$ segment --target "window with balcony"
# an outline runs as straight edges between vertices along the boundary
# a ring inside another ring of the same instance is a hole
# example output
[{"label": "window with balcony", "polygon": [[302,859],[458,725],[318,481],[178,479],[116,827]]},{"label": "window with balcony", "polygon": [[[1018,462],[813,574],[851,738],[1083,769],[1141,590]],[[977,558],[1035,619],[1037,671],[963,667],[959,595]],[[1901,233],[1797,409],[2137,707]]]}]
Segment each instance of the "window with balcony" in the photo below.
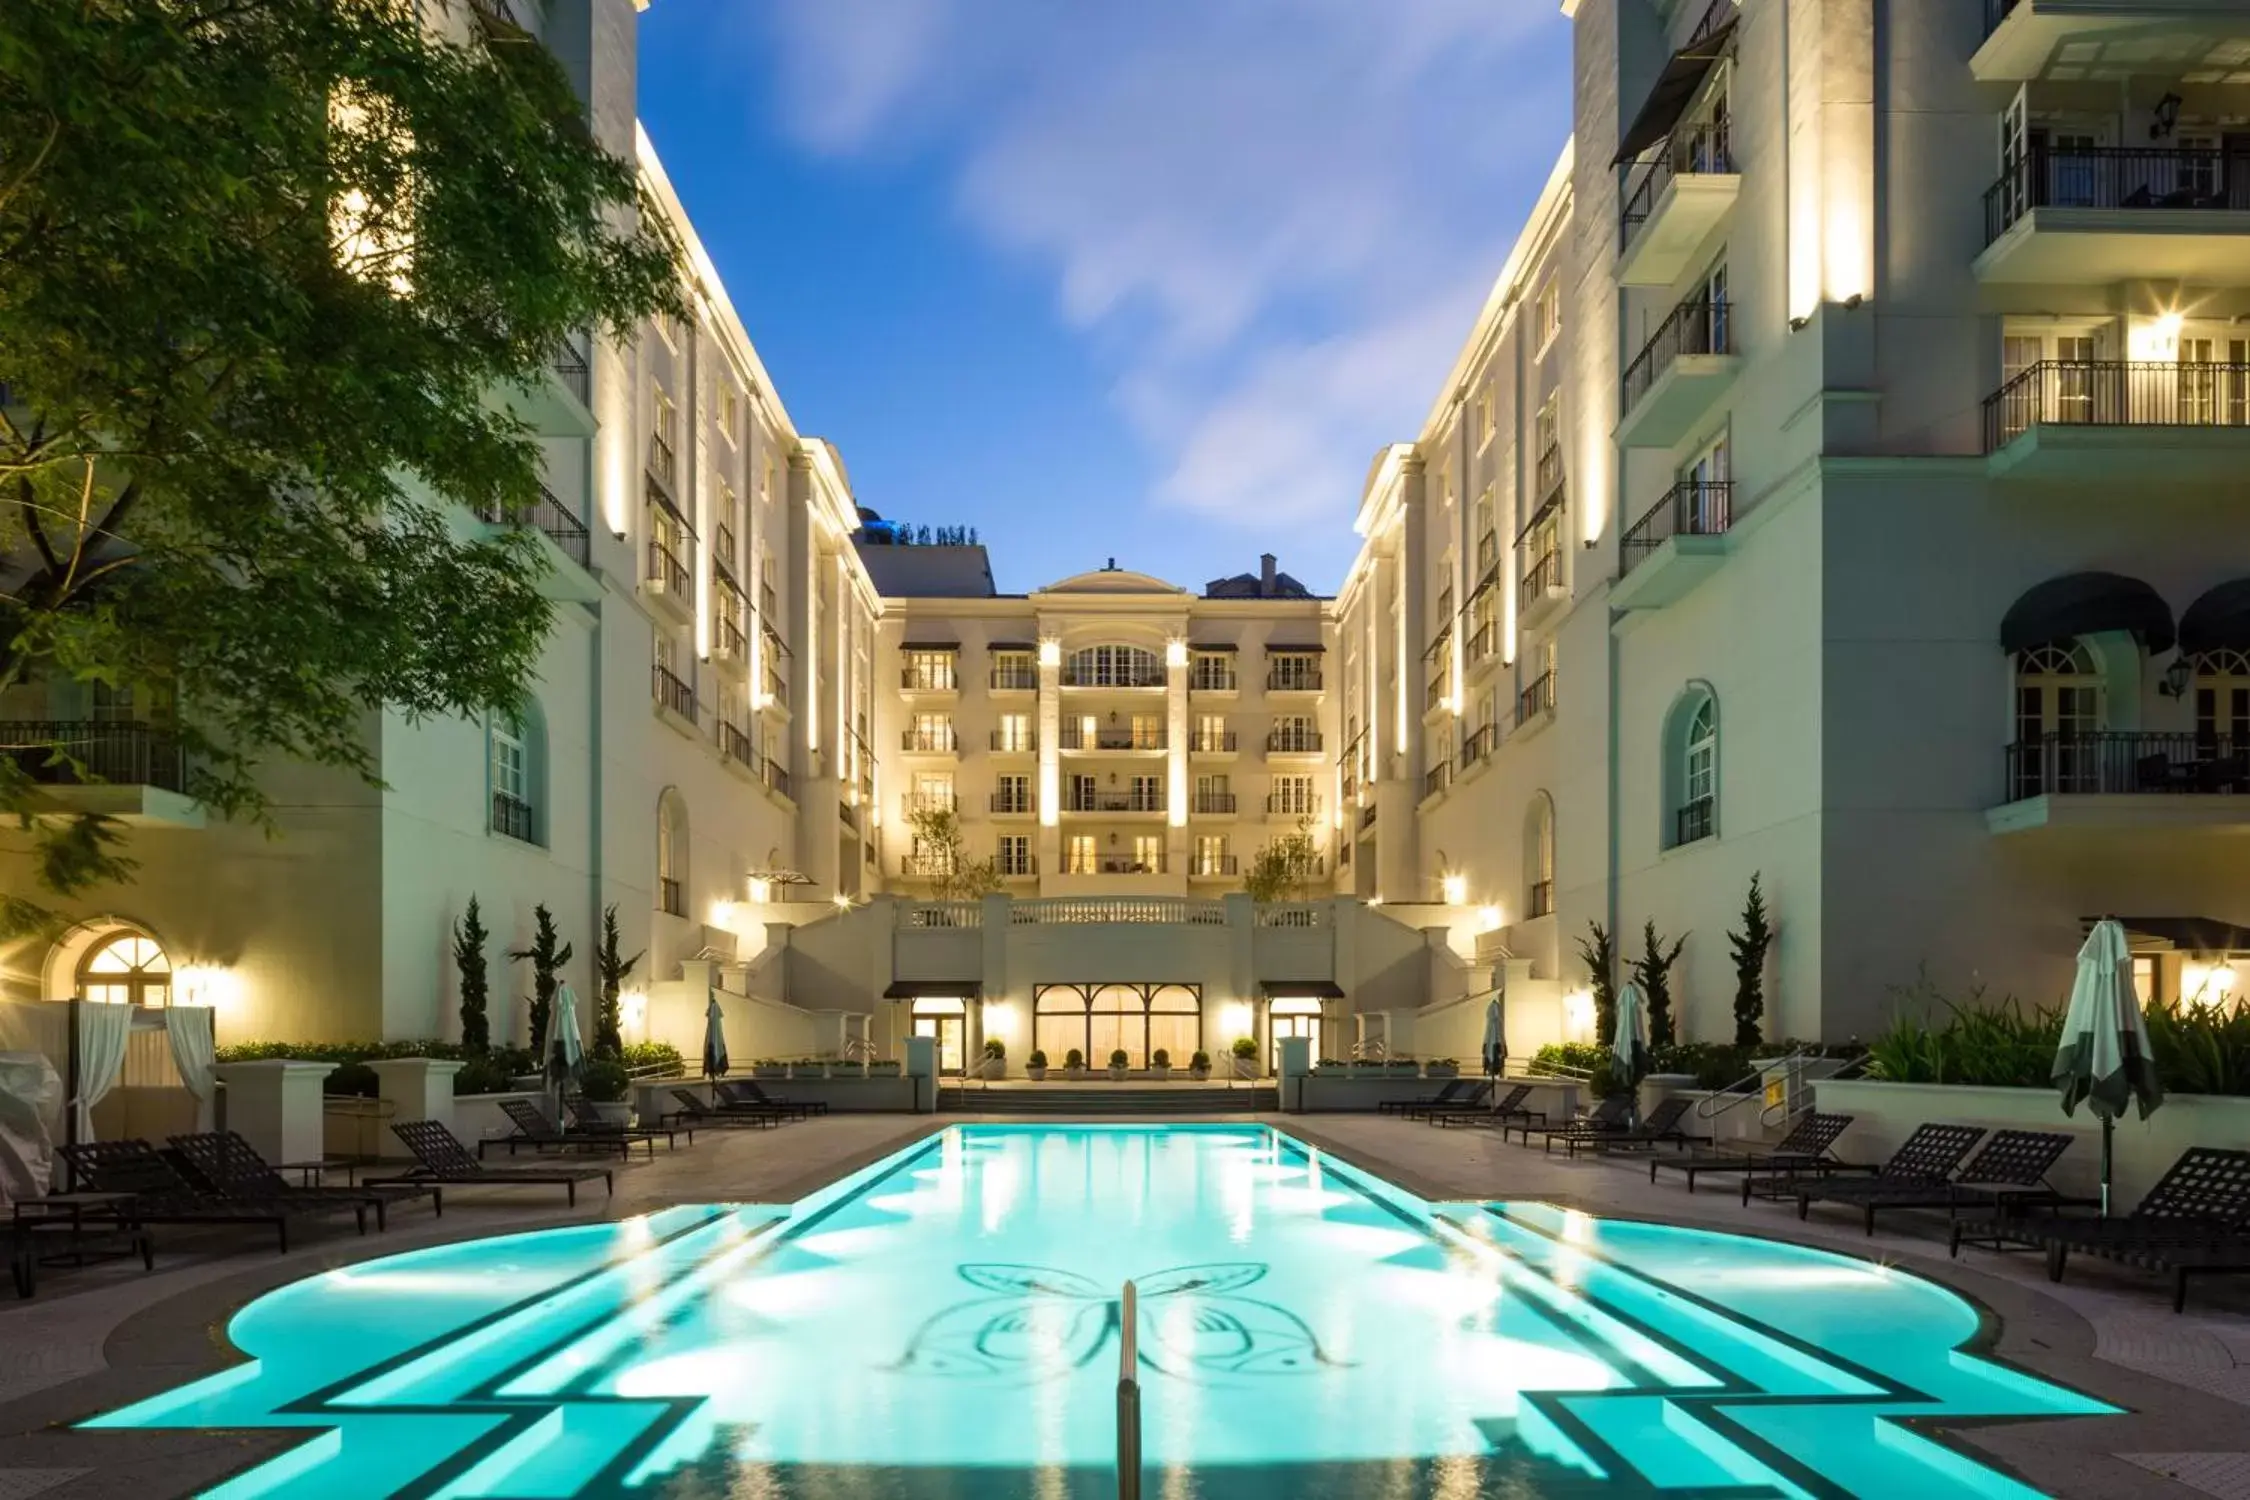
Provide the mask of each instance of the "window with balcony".
[{"label": "window with balcony", "polygon": [[1541,356],[1547,352],[1561,331],[1562,315],[1559,277],[1550,277],[1535,298],[1532,319],[1532,340],[1535,351]]},{"label": "window with balcony", "polygon": [[647,459],[647,471],[668,490],[677,489],[677,408],[667,393],[660,385],[650,389],[652,410],[650,443]]},{"label": "window with balcony", "polygon": [[1276,651],[1269,655],[1267,687],[1269,691],[1318,691],[1322,688],[1321,657],[1318,653],[1294,651]]},{"label": "window with balcony", "polygon": [[1668,715],[1664,733],[1664,785],[1667,825],[1661,834],[1663,847],[1677,848],[1715,835],[1718,737],[1716,697],[1707,686],[1697,685],[1681,696]]},{"label": "window with balcony", "polygon": [[1030,753],[1036,750],[1036,737],[1031,716],[1023,713],[1002,714],[992,737],[992,750],[1001,753]]},{"label": "window with balcony", "polygon": [[1319,753],[1322,749],[1322,737],[1315,719],[1304,715],[1276,716],[1269,733],[1267,749],[1269,753],[1292,754],[1306,754]]},{"label": "window with balcony", "polygon": [[1092,835],[1069,835],[1064,845],[1065,872],[1074,875],[1088,875],[1097,873],[1099,857],[1097,839]]},{"label": "window with balcony", "polygon": [[689,868],[689,829],[686,803],[677,788],[668,787],[659,795],[657,843],[658,910],[676,917],[686,917],[687,911],[686,892]]},{"label": "window with balcony", "polygon": [[1526,561],[1519,585],[1519,615],[1526,613],[1563,587],[1562,564],[1562,507],[1559,493],[1541,507],[1517,539],[1517,552]]},{"label": "window with balcony", "polygon": [[940,712],[926,712],[913,715],[902,734],[902,749],[908,752],[931,753],[952,753],[958,749],[952,714]]},{"label": "window with balcony", "polygon": [[1268,813],[1302,816],[1309,816],[1317,811],[1317,796],[1315,790],[1315,778],[1309,775],[1274,776],[1268,802]]},{"label": "window with balcony", "polygon": [[930,692],[957,692],[957,653],[949,649],[919,648],[903,651],[902,688],[907,691]]},{"label": "window with balcony", "polygon": [[2193,660],[2193,687],[2198,755],[2206,759],[2250,756],[2250,654],[2233,647],[2200,653]]},{"label": "window with balcony", "polygon": [[1553,500],[1561,490],[1566,478],[1560,441],[1560,390],[1549,393],[1536,411],[1534,418],[1533,452],[1537,455],[1532,496],[1543,505]]},{"label": "window with balcony", "polygon": [[992,813],[1004,815],[1027,815],[1035,811],[1031,778],[1023,774],[1010,774],[996,778],[995,791],[991,800]]},{"label": "window with balcony", "polygon": [[1236,859],[1229,851],[1229,841],[1226,835],[1200,835],[1195,839],[1191,875],[1199,877],[1227,877],[1237,873]]},{"label": "window with balcony", "polygon": [[715,572],[711,586],[712,642],[714,653],[723,661],[738,662],[746,660],[748,655],[748,639],[745,627],[746,613],[744,596],[731,578]]},{"label": "window with balcony", "polygon": [[1540,669],[1519,691],[1515,718],[1519,730],[1551,713],[1556,709],[1557,696],[1556,651],[1552,641],[1546,643],[1537,661]]},{"label": "window with balcony", "polygon": [[691,599],[691,578],[687,562],[693,533],[662,491],[651,486],[648,497],[647,518],[649,554],[646,575],[649,591],[685,602]]},{"label": "window with balcony", "polygon": [[1191,731],[1190,750],[1195,753],[1210,754],[1232,753],[1237,747],[1236,736],[1227,726],[1225,715],[1206,714],[1197,716]]},{"label": "window with balcony", "polygon": [[1035,691],[1038,686],[1038,674],[1033,652],[1008,650],[992,652],[989,682],[990,689],[996,691]]},{"label": "window with balcony", "polygon": [[952,814],[959,811],[953,773],[921,771],[913,774],[902,811],[910,819],[918,815]]},{"label": "window with balcony", "polygon": [[2148,358],[2117,359],[2105,324],[2060,330],[2008,329],[2002,338],[2002,387],[1985,403],[1986,445],[1994,451],[2041,425],[2182,427],[2250,427],[2250,339],[2230,335],[2226,323],[2189,324],[2152,319],[2135,328],[2131,343]]},{"label": "window with balcony", "polygon": [[1222,774],[1206,774],[1197,777],[1191,811],[1198,815],[1231,816],[1236,810],[1236,797],[1232,790],[1229,776]]},{"label": "window with balcony", "polygon": [[1165,671],[1159,658],[1152,652],[1141,648],[1121,645],[1103,645],[1080,649],[1066,660],[1063,676],[1063,686],[1129,688],[1159,687],[1165,684]]},{"label": "window with balcony", "polygon": [[536,700],[530,700],[521,714],[494,714],[487,722],[488,774],[491,800],[489,826],[492,832],[526,843],[540,843],[543,832],[540,820],[540,785],[544,776],[545,745],[544,722]]},{"label": "window with balcony", "polygon": [[669,633],[659,633],[655,639],[655,658],[653,680],[653,692],[657,706],[692,722],[697,718],[697,701],[694,689],[685,677],[677,641]]},{"label": "window with balcony", "polygon": [[1004,878],[1025,877],[1037,873],[1030,836],[1020,835],[1002,835],[997,839],[996,860],[999,874]]},{"label": "window with balcony", "polygon": [[1239,690],[1235,653],[1200,651],[1193,654],[1191,665],[1191,690],[1233,692]]},{"label": "window with balcony", "polygon": [[2104,683],[2099,664],[2086,641],[2066,640],[2019,651],[2014,662],[2015,743],[2010,752],[2010,796],[2016,800],[2051,793],[2089,793],[2103,790],[2105,762],[2111,754],[2104,731]]},{"label": "window with balcony", "polygon": [[1674,487],[1623,534],[1620,544],[1620,577],[1629,573],[1675,536],[1720,536],[1730,529],[1732,492],[1730,443],[1723,433],[1707,445],[1692,462],[1682,467]]},{"label": "window with balcony", "polygon": [[1545,791],[1534,794],[1526,815],[1523,864],[1526,882],[1525,912],[1528,919],[1536,919],[1554,913],[1555,879],[1555,819],[1552,799]]}]

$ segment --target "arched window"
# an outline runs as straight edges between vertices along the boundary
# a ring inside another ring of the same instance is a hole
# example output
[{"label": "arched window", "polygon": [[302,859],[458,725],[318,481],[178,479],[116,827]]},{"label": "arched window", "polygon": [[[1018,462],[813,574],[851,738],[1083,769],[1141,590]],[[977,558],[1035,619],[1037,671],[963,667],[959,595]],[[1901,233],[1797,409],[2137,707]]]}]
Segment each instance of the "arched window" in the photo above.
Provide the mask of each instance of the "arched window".
[{"label": "arched window", "polygon": [[494,714],[487,724],[487,752],[490,799],[490,827],[493,832],[528,843],[546,842],[545,731],[543,715],[536,700],[528,700],[521,714]]},{"label": "arched window", "polygon": [[2199,758],[2209,760],[2250,752],[2250,654],[2232,647],[2200,653],[2194,660],[2194,701]]},{"label": "arched window", "polygon": [[686,891],[689,863],[689,834],[687,810],[684,799],[676,788],[668,788],[660,795],[657,837],[658,905],[665,913],[683,917],[687,915]]},{"label": "arched window", "polygon": [[1526,883],[1525,915],[1528,920],[1550,915],[1555,911],[1555,826],[1552,800],[1545,792],[1534,795],[1526,817],[1523,865]]},{"label": "arched window", "polygon": [[97,941],[87,952],[76,970],[79,994],[93,1003],[163,1006],[169,1002],[172,964],[159,943],[144,933],[127,928]]},{"label": "arched window", "polygon": [[1674,848],[1716,835],[1718,720],[1716,695],[1705,685],[1691,687],[1674,705],[1667,719],[1664,740],[1665,825],[1662,830],[1663,847]]},{"label": "arched window", "polygon": [[2054,792],[2095,791],[2100,786],[2100,732],[2103,726],[2102,681],[2098,662],[2084,640],[2068,640],[2027,648],[2015,655],[2015,745],[2011,760],[2011,794],[2015,800]]},{"label": "arched window", "polygon": [[1073,653],[1066,664],[1063,680],[1066,686],[1132,687],[1163,686],[1166,680],[1164,668],[1154,652],[1134,646],[1110,644],[1083,648]]}]

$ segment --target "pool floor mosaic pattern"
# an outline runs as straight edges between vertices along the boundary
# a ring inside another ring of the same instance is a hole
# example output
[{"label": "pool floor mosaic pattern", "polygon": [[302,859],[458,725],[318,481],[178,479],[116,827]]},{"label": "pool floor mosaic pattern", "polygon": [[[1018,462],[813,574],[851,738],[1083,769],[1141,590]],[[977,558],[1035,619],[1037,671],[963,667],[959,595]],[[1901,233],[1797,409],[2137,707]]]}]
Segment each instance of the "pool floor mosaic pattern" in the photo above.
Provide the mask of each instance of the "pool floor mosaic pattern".
[{"label": "pool floor mosaic pattern", "polygon": [[1114,1493],[1114,1395],[1123,1336],[1120,1285],[1134,1281],[1149,1493],[1170,1500],[1278,1496],[1862,1496],[2015,1500],[2037,1493],[1926,1430],[1935,1423],[2105,1413],[2103,1404],[1964,1351],[1982,1331],[1974,1307],[1927,1280],[1827,1252],[1679,1227],[1589,1218],[1537,1203],[1431,1205],[1262,1126],[965,1127],[949,1129],[790,1207],[684,1206],[633,1219],[416,1251],[314,1277],[257,1299],[228,1325],[243,1364],[88,1424],[95,1427],[306,1428],[308,1440],[214,1493],[230,1496],[693,1496],[1072,1500]]}]

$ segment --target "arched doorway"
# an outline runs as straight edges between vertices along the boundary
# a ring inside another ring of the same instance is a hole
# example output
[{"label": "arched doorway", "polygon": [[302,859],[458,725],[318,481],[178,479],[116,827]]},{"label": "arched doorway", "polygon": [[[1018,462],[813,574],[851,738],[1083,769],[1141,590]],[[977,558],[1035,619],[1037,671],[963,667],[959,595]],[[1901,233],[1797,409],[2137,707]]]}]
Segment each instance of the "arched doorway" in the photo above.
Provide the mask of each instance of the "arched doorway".
[{"label": "arched doorway", "polygon": [[1165,1050],[1171,1067],[1185,1068],[1196,1051],[1203,1049],[1201,987],[1191,984],[1122,982],[1105,984],[1058,983],[1034,986],[1033,1046],[1048,1055],[1050,1066],[1064,1066],[1070,1049],[1082,1051],[1089,1068],[1107,1068],[1112,1052],[1123,1051],[1129,1069],[1150,1067],[1154,1051]]}]

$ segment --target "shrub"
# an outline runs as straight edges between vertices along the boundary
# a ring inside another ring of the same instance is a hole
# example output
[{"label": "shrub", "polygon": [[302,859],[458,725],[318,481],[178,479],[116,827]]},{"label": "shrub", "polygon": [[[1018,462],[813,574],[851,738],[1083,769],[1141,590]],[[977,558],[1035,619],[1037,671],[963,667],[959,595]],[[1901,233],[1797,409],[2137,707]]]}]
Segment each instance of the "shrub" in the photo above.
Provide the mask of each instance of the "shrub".
[{"label": "shrub", "polygon": [[1607,1046],[1593,1043],[1564,1043],[1543,1045],[1533,1056],[1533,1066],[1544,1068],[1559,1068],[1580,1072],[1590,1072],[1610,1061]]},{"label": "shrub", "polygon": [[983,1054],[986,1058],[997,1061],[1004,1060],[1006,1053],[1005,1043],[1000,1038],[988,1038],[983,1045]]},{"label": "shrub", "polygon": [[595,1103],[613,1103],[625,1100],[630,1088],[630,1078],[623,1064],[607,1059],[596,1059],[584,1067],[580,1077],[580,1092],[587,1101]]},{"label": "shrub", "polygon": [[1129,1055],[1123,1048],[1113,1049],[1109,1056],[1109,1066],[1113,1069],[1123,1069],[1129,1065]]},{"label": "shrub", "polygon": [[662,1069],[672,1072],[685,1072],[685,1061],[679,1050],[669,1042],[642,1042],[623,1045],[619,1058],[629,1070],[638,1071]]},{"label": "shrub", "polygon": [[1232,1044],[1232,1052],[1235,1057],[1245,1059],[1255,1059],[1257,1052],[1256,1044],[1253,1038],[1245,1036],[1236,1039]]},{"label": "shrub", "polygon": [[1190,1064],[1191,1069],[1201,1071],[1208,1071],[1211,1065],[1210,1055],[1206,1051],[1198,1050],[1192,1054]]},{"label": "shrub", "polygon": [[2145,1018],[2158,1075],[2166,1090],[2181,1093],[2250,1095],[2250,998],[2231,1005],[2188,1006],[2159,1003],[2147,1007]]},{"label": "shrub", "polygon": [[1048,1066],[1048,1058],[1046,1053],[1039,1049],[1034,1049],[1027,1057],[1027,1066],[1031,1068],[1043,1069]]},{"label": "shrub", "polygon": [[1986,1005],[1982,986],[1973,988],[1960,1005],[1949,1000],[1925,977],[1895,992],[1899,1006],[1891,1024],[1870,1043],[1869,1076],[1887,1081],[2001,1087],[2047,1087],[2061,1038],[2063,1016],[2057,1009],[2026,1009],[2013,995]]},{"label": "shrub", "polygon": [[1085,1057],[1081,1049],[1072,1048],[1067,1051],[1065,1062],[1067,1068],[1077,1069],[1085,1067]]},{"label": "shrub", "polygon": [[1159,1068],[1167,1068],[1171,1065],[1168,1049],[1155,1049],[1151,1059],[1152,1066]]},{"label": "shrub", "polygon": [[512,1088],[515,1073],[493,1057],[477,1056],[468,1059],[460,1071],[455,1074],[453,1082],[454,1092],[457,1096],[506,1092]]}]

